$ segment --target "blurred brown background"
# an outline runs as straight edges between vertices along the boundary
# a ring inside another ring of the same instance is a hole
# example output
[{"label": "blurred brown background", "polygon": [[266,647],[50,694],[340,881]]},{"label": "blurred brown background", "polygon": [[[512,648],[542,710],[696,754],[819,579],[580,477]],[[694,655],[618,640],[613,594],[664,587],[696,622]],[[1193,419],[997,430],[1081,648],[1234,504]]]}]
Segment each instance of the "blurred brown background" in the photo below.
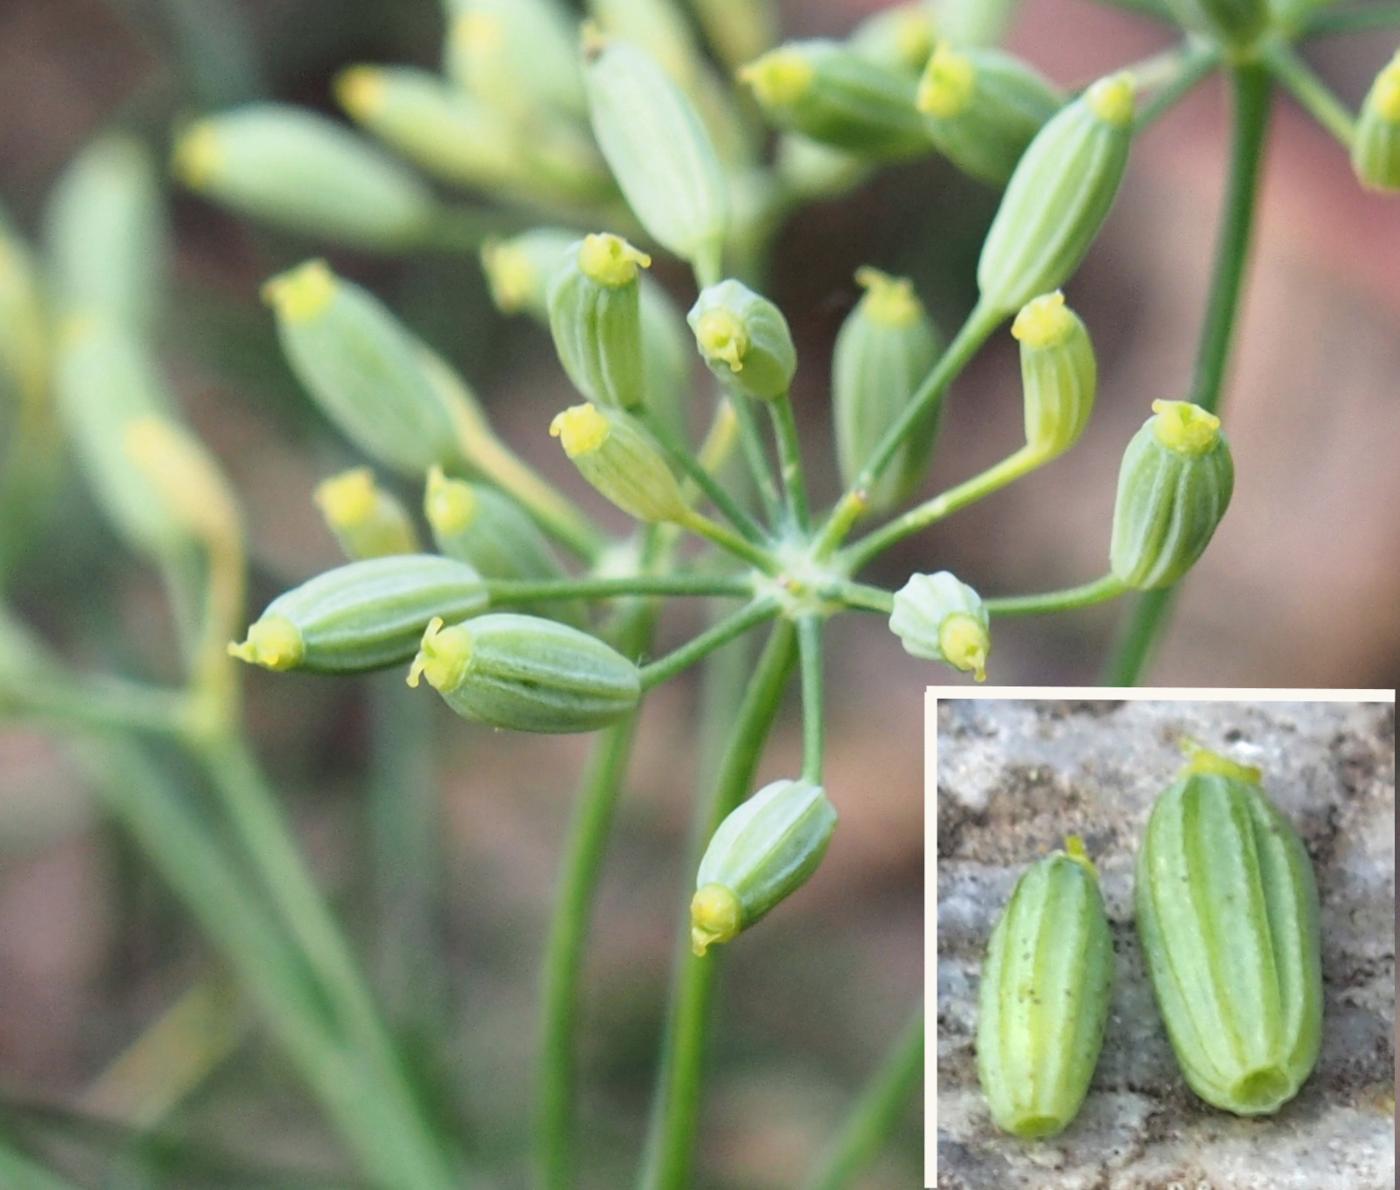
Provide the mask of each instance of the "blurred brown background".
[{"label": "blurred brown background", "polygon": [[[1253,269],[1225,415],[1239,474],[1234,506],[1190,579],[1151,680],[1172,685],[1386,686],[1400,661],[1400,334],[1400,204],[1360,192],[1341,149],[1289,102],[1278,102]],[[920,689],[950,674],[909,660],[878,618],[845,617],[832,631],[829,784],[844,818],[821,875],[728,966],[722,1022],[703,1136],[706,1163],[726,1185],[790,1186],[912,1005],[922,985]],[[1108,228],[1068,291],[1095,336],[1102,366],[1099,410],[1072,455],[884,559],[873,581],[897,587],[912,570],[951,569],[989,595],[1073,585],[1103,572],[1118,457],[1153,399],[1183,395],[1200,323],[1227,144],[1223,87],[1212,81],[1143,137]],[[210,961],[136,856],[95,820],[81,781],[48,737],[0,728],[0,1089],[14,1098],[68,1102]],[[246,88],[329,110],[329,77],[349,61],[434,62],[440,29],[437,4],[275,0],[230,6],[250,24],[255,60],[173,67],[180,33],[140,0],[6,0],[0,14],[0,198],[27,231],[35,231],[47,186],[79,143],[116,117],[163,145],[171,115],[222,104]],[[422,961],[450,972],[458,1035],[443,1042],[484,1149],[508,1153],[524,1140],[538,958],[581,741],[488,736],[436,715],[451,894],[442,925],[445,950]],[[179,248],[165,359],[191,416],[243,494],[255,562],[253,604],[338,559],[308,497],[316,480],[349,457],[290,380],[256,289],[269,274],[327,246],[263,233],[186,196],[172,205]],[[607,870],[591,961],[588,1115],[603,1177],[629,1169],[645,1111],[680,900],[696,690],[678,682],[653,697]],[[912,275],[946,329],[968,308],[977,249],[995,197],[933,161],[889,171],[851,197],[803,212],[781,237],[771,291],[795,326],[802,363],[795,397],[821,495],[831,496],[826,358],[863,262]],[[374,684],[251,675],[249,723],[345,916],[370,947],[375,925],[363,867],[364,781]],[[576,491],[544,429],[570,395],[538,329],[500,320],[471,261],[361,259],[331,252],[339,268],[367,283],[465,369],[513,444]],[[71,658],[170,678],[174,663],[156,584],[87,524],[82,493],[65,496],[46,549],[22,584],[23,612]],[[175,1121],[213,1143],[312,1168],[335,1163],[287,1073],[253,1034]],[[1168,44],[1159,26],[1084,0],[1027,0],[1010,43],[1061,83],[1081,82]],[[1003,334],[955,388],[931,484],[942,488],[998,459],[1017,444],[1021,415],[1015,345]],[[998,626],[993,682],[1092,683],[1125,605]],[[1336,37],[1308,51],[1318,69],[1353,106],[1394,46],[1384,34]],[[803,1],[786,5],[789,34],[842,33],[875,4]],[[919,1165],[914,1115],[904,1137],[870,1185],[912,1185]],[[760,778],[796,767],[798,722],[789,712]],[[698,624],[673,614],[664,631],[674,644]],[[90,629],[98,590],[107,612],[103,634]]]}]

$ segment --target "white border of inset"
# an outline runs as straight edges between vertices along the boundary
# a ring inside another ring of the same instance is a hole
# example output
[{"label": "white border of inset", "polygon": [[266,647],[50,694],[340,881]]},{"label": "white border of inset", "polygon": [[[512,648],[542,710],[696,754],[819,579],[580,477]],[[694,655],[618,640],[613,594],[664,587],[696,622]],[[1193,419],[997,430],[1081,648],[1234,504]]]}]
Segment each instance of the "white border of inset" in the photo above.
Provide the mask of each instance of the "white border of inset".
[{"label": "white border of inset", "polygon": [[[938,701],[979,699],[1018,701],[1051,700],[1097,701],[1224,702],[1312,702],[1395,703],[1395,690],[1325,689],[1136,687],[1014,687],[928,686],[925,691],[924,736],[924,867],[925,961],[924,994],[926,1033],[924,1056],[924,1181],[926,1190],[937,1186],[937,817],[935,808],[937,784],[937,709]],[[936,1025],[930,1038],[927,1028],[928,1021]]]}]

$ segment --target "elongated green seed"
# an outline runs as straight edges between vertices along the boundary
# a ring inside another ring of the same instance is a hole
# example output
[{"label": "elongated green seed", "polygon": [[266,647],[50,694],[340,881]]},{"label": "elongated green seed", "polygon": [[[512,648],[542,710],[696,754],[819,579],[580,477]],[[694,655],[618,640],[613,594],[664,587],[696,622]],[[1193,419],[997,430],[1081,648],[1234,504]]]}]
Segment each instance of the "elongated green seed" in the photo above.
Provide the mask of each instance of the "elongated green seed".
[{"label": "elongated green seed", "polygon": [[405,555],[353,562],[317,576],[276,598],[250,627],[244,642],[228,646],[231,656],[275,671],[297,668],[330,673],[364,671],[406,661],[411,658],[429,621],[445,615],[458,620],[485,610],[489,597],[478,572],[461,562],[432,555]]},{"label": "elongated green seed", "polygon": [[715,146],[692,104],[658,64],[642,50],[621,40],[594,39],[586,47],[585,79],[593,129],[604,156],[633,212],[654,240],[697,267],[707,280],[718,272],[720,251],[728,225],[728,199],[724,176]]},{"label": "elongated green seed", "polygon": [[991,309],[1009,316],[1036,296],[1060,288],[1073,273],[1095,239],[1115,199],[1127,162],[1132,136],[1135,88],[1130,74],[1122,73],[1098,81],[1046,123],[1018,161],[981,251],[977,280],[983,303]]},{"label": "elongated green seed", "polygon": [[1188,402],[1154,401],[1153,414],[1129,443],[1120,468],[1110,550],[1111,572],[1128,587],[1148,589],[1170,585],[1187,572],[1204,552],[1230,503],[1234,479],[1232,456],[1216,416]]},{"label": "elongated green seed", "polygon": [[1069,838],[1064,851],[1057,851],[1034,864],[1022,875],[991,936],[981,974],[977,1044],[979,1078],[995,1123],[1004,1131],[1029,1139],[1059,1134],[1075,1117],[1087,1092],[1102,1045],[1113,978],[1113,945],[1095,870],[1078,838]]},{"label": "elongated green seed", "polygon": [[638,668],[602,641],[573,627],[537,617],[495,612],[448,628],[437,618],[428,625],[407,681],[414,687],[423,676],[455,712],[465,718],[512,730],[548,733],[592,732],[633,711],[641,694]]},{"label": "elongated green seed", "polygon": [[837,813],[821,786],[807,781],[779,780],[763,788],[729,814],[712,837],[699,866],[691,910],[693,951],[702,957],[711,945],[727,942],[757,922],[810,878],[825,854],[837,822]]},{"label": "elongated green seed", "polygon": [[1390,192],[1400,192],[1400,50],[1379,73],[1364,99],[1357,123],[1352,150],[1352,163],[1358,179],[1368,188]]},{"label": "elongated green seed", "polygon": [[1179,1064],[1192,1090],[1212,1105],[1243,1115],[1272,1113],[1295,1095],[1315,1064],[1320,1045],[1323,1004],[1316,883],[1308,855],[1289,823],[1262,792],[1257,771],[1197,749],[1180,778],[1155,803],[1138,856],[1136,894],[1138,930],[1157,1001]]}]

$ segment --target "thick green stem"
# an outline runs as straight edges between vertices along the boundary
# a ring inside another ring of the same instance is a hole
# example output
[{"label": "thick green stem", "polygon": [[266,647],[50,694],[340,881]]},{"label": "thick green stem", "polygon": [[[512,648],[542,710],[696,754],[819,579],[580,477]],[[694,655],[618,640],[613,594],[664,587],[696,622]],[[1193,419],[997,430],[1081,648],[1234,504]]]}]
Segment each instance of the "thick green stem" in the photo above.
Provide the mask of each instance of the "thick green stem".
[{"label": "thick green stem", "polygon": [[809,1190],[841,1190],[851,1184],[888,1140],[909,1108],[911,1099],[922,1080],[924,1052],[924,1008],[921,1004],[866,1087],[862,1091],[818,1169],[806,1184]]},{"label": "thick green stem", "polygon": [[843,554],[843,562],[851,573],[855,573],[877,555],[904,538],[932,525],[955,512],[983,499],[1036,469],[1054,457],[1028,447],[1023,448],[975,476],[904,513],[850,546]]},{"label": "thick green stem", "polygon": [[797,623],[800,660],[803,713],[803,779],[815,784],[822,782],[824,743],[822,620],[816,616],[804,616]]},{"label": "thick green stem", "polygon": [[591,756],[578,796],[551,922],[545,962],[542,999],[543,1016],[536,1112],[536,1159],[539,1184],[547,1190],[566,1190],[577,1183],[575,1096],[580,977],[593,900],[636,729],[636,714],[602,732]]},{"label": "thick green stem", "polygon": [[[1234,97],[1234,131],[1224,217],[1216,249],[1210,296],[1198,352],[1190,400],[1213,412],[1220,405],[1227,366],[1235,334],[1256,209],[1258,187],[1267,134],[1271,98],[1269,76],[1264,66],[1252,63],[1236,66],[1231,74]],[[1140,598],[1104,675],[1107,685],[1138,685],[1167,622],[1178,583],[1174,587],[1148,592]]]},{"label": "thick green stem", "polygon": [[801,456],[800,442],[790,397],[786,395],[768,404],[774,425],[785,489],[787,493],[789,507],[796,527],[805,536],[810,532],[811,524],[804,469]]},{"label": "thick green stem", "polygon": [[982,345],[1004,319],[1004,314],[979,303],[969,315],[952,342],[913,394],[900,417],[876,447],[847,492],[839,500],[818,535],[815,550],[816,557],[825,557],[838,546],[863,513],[868,503],[868,491],[879,478],[907,437],[942,397],[949,386],[961,373]]},{"label": "thick green stem", "polygon": [[[694,1183],[693,1168],[706,1040],[718,957],[714,949],[703,958],[691,954],[688,924],[681,931],[680,950],[646,1150],[638,1184],[644,1190],[688,1190]],[[697,851],[686,874],[692,873],[700,851],[724,819],[750,790],[764,741],[772,727],[794,659],[794,632],[790,623],[781,622],[774,629],[756,669],[728,739],[716,781],[714,794],[704,814]]]},{"label": "thick green stem", "polygon": [[770,599],[759,599],[719,621],[685,644],[641,669],[641,684],[645,691],[666,681],[689,668],[708,655],[753,628],[776,616],[779,609],[777,603]]},{"label": "thick green stem", "polygon": [[197,757],[207,770],[232,825],[275,906],[314,971],[341,1035],[356,1048],[362,1092],[378,1100],[394,1131],[383,1142],[394,1146],[401,1169],[402,1186],[438,1190],[459,1184],[441,1144],[427,1122],[348,945],[297,852],[290,827],[245,743],[235,735],[214,738],[197,749]]},{"label": "thick green stem", "polygon": [[1102,603],[1125,594],[1127,590],[1116,577],[1109,575],[1092,582],[1068,589],[1024,596],[994,598],[985,600],[986,611],[995,616],[1010,617],[1059,612],[1078,609]]}]

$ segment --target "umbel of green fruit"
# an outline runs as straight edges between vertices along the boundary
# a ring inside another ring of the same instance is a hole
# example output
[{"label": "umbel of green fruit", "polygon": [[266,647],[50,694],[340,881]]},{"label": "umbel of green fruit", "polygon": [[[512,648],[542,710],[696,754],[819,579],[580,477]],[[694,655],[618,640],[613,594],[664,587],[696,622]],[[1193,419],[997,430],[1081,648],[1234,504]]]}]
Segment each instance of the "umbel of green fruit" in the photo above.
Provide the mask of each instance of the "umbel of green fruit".
[{"label": "umbel of green fruit", "polygon": [[1113,946],[1095,869],[1078,838],[1070,837],[1064,851],[1055,851],[1025,870],[992,933],[982,970],[977,1038],[978,1075],[995,1123],[1005,1132],[1033,1139],[1058,1134],[1074,1119],[1088,1090],[1102,1045],[1113,978]]},{"label": "umbel of green fruit", "polygon": [[1194,1091],[1210,1104],[1241,1115],[1271,1114],[1296,1094],[1316,1062],[1320,1043],[1323,1002],[1316,884],[1310,860],[1295,831],[1263,793],[1258,770],[1238,765],[1203,749],[1195,749],[1182,775],[1155,802],[1137,861],[1136,922],[1156,998],[1181,1070]]}]

